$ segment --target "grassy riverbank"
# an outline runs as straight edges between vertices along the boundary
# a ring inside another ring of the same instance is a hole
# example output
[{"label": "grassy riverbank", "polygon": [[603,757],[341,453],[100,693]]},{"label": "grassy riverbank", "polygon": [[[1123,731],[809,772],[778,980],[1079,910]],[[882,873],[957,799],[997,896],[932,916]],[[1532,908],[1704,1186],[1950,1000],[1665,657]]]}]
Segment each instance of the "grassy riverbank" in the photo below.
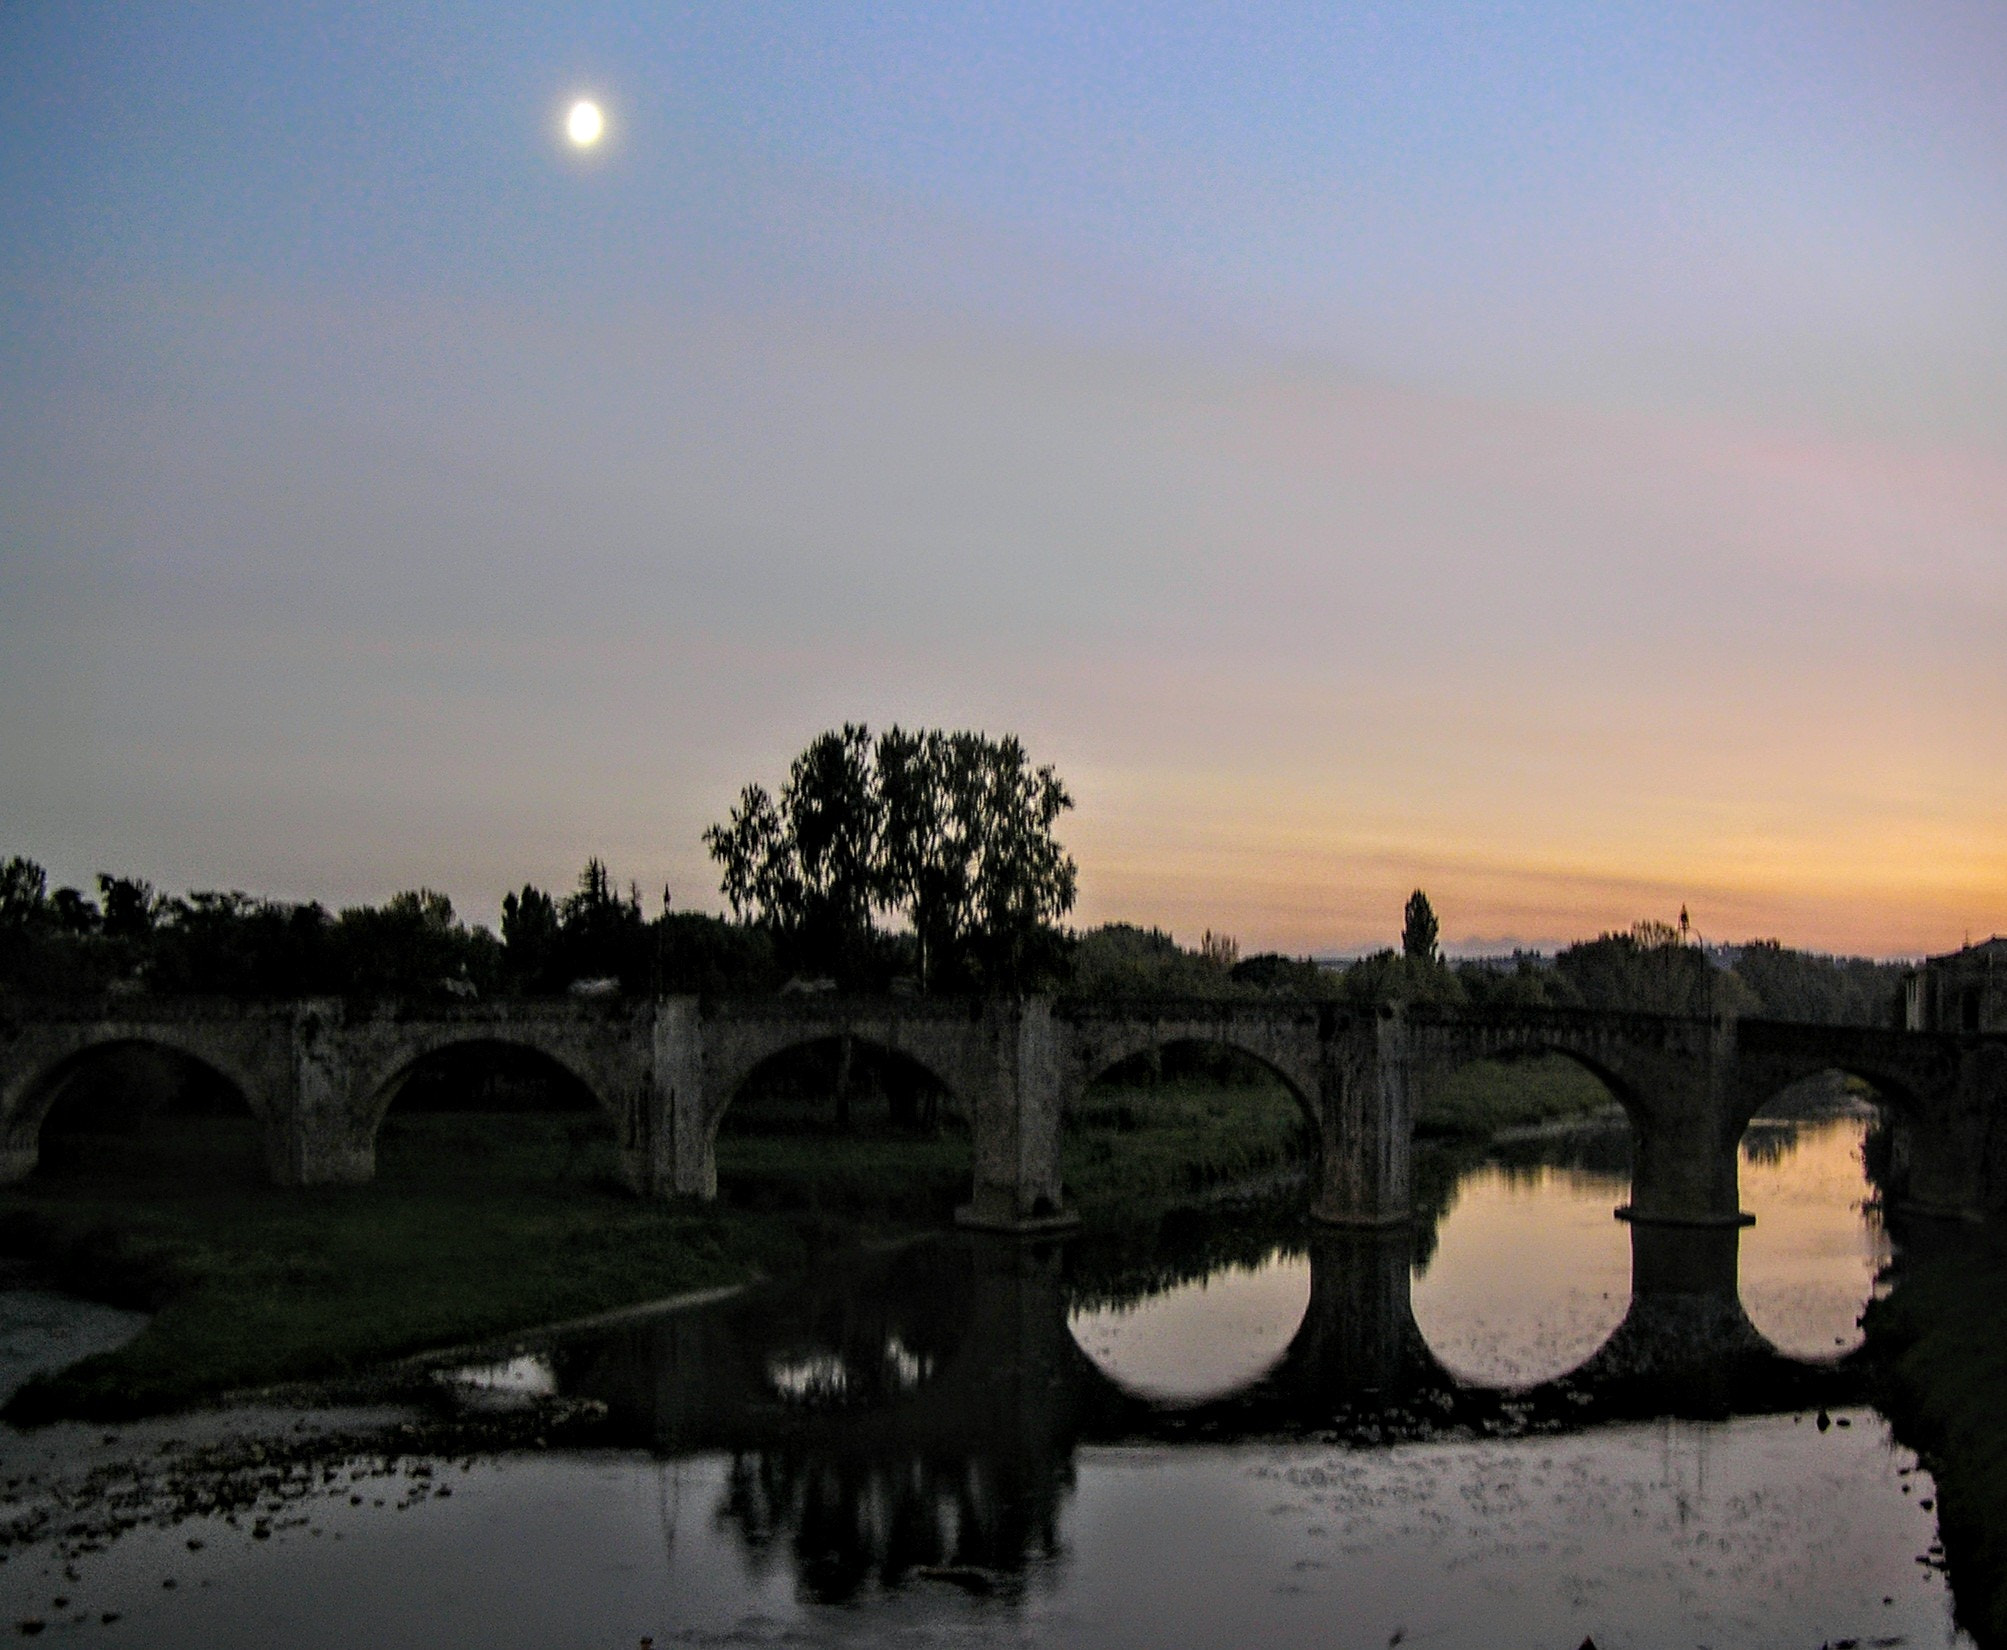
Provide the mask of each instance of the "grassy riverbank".
[{"label": "grassy riverbank", "polygon": [[[0,1251],[35,1258],[58,1285],[158,1315],[130,1346],[29,1384],[11,1408],[16,1418],[111,1417],[174,1408],[232,1388],[356,1374],[389,1359],[699,1288],[797,1272],[820,1250],[856,1237],[938,1227],[968,1195],[971,1145],[960,1129],[854,1136],[810,1132],[728,1133],[719,1140],[721,1204],[707,1209],[645,1204],[611,1187],[612,1150],[586,1117],[392,1114],[380,1144],[380,1176],[371,1186],[293,1191],[263,1185],[249,1123],[183,1118],[141,1140],[100,1143],[88,1162],[0,1194]],[[1062,1144],[1068,1200],[1098,1229],[1148,1222],[1220,1185],[1269,1177],[1310,1159],[1306,1119],[1280,1083],[1251,1067],[1221,1078],[1182,1077],[1092,1090]],[[1429,1130],[1467,1135],[1554,1117],[1604,1102],[1601,1089],[1535,1063],[1464,1078]]]},{"label": "grassy riverbank", "polygon": [[1427,1137],[1482,1140],[1504,1130],[1581,1119],[1614,1105],[1614,1097],[1598,1078],[1562,1055],[1549,1055],[1511,1061],[1478,1061],[1454,1071],[1417,1109],[1415,1133]]},{"label": "grassy riverbank", "polygon": [[[233,1388],[358,1374],[389,1359],[699,1288],[799,1272],[820,1251],[854,1238],[940,1226],[969,1194],[971,1143],[956,1129],[909,1136],[725,1135],[720,1142],[721,1203],[705,1209],[640,1202],[610,1185],[611,1147],[580,1118],[540,1114],[504,1118],[451,1114],[393,1116],[380,1143],[378,1180],[368,1186],[290,1190],[264,1185],[249,1124],[185,1118],[142,1139],[98,1143],[87,1162],[0,1193],[0,1251],[34,1258],[52,1282],[86,1296],[155,1311],[153,1322],[128,1346],[28,1384],[9,1409],[14,1419],[111,1418],[176,1408]],[[1216,1181],[1276,1167],[1299,1149],[1300,1115],[1280,1088],[1165,1084],[1145,1095],[1103,1094],[1066,1145],[1073,1197],[1096,1219],[1126,1219]]]},{"label": "grassy riverbank", "polygon": [[[174,1408],[222,1390],[274,1382],[351,1375],[389,1358],[803,1264],[813,1235],[803,1223],[738,1211],[702,1211],[645,1204],[604,1186],[589,1172],[565,1172],[577,1152],[560,1119],[510,1119],[507,1132],[478,1130],[478,1119],[455,1115],[406,1126],[380,1180],[369,1186],[298,1191],[260,1185],[248,1172],[204,1174],[75,1173],[36,1179],[0,1200],[0,1248],[37,1259],[54,1283],[86,1295],[158,1313],[132,1344],[26,1386],[9,1411],[18,1418],[121,1415]],[[231,1165],[227,1140],[216,1155]]]},{"label": "grassy riverbank", "polygon": [[1879,1403],[1895,1422],[1898,1435],[1923,1456],[1938,1483],[1938,1527],[1945,1547],[1960,1623],[1983,1645],[2007,1645],[2007,1238],[1974,1232],[1936,1254],[1907,1253],[1900,1278],[1892,1294],[1870,1307],[1866,1320],[1869,1349],[1877,1358],[1885,1388]]},{"label": "grassy riverbank", "polygon": [[1070,1204],[1090,1223],[1108,1225],[1146,1218],[1219,1186],[1272,1175],[1309,1161],[1315,1149],[1304,1113],[1283,1085],[1257,1068],[1244,1068],[1228,1079],[1176,1078],[1145,1088],[1100,1087],[1089,1091],[1062,1141],[1061,1171]]}]

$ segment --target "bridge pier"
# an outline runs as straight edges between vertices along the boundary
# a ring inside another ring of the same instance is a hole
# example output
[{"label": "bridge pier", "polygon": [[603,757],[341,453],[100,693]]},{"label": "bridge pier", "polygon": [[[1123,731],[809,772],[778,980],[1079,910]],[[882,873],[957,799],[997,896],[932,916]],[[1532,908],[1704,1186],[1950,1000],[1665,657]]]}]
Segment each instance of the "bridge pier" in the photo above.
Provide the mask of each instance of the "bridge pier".
[{"label": "bridge pier", "polygon": [[1739,1146],[1741,1126],[1730,1128],[1719,1114],[1671,1115],[1649,1104],[1633,1110],[1633,1167],[1631,1200],[1616,1211],[1619,1218],[1638,1225],[1737,1228],[1755,1223],[1753,1217],[1739,1208]]},{"label": "bridge pier", "polygon": [[1319,1140],[1319,1183],[1311,1214],[1316,1220],[1333,1227],[1371,1229],[1403,1225],[1411,1218],[1412,1090],[1414,1066],[1407,1021],[1399,1004],[1385,1004],[1369,1017],[1350,1017],[1324,1028],[1319,1047],[1317,1101]]},{"label": "bridge pier", "polygon": [[1413,1231],[1405,1223],[1374,1228],[1325,1227],[1309,1240],[1310,1300],[1274,1379],[1301,1398],[1328,1402],[1370,1395],[1388,1397],[1413,1384],[1430,1359],[1412,1308]]},{"label": "bridge pier", "polygon": [[700,999],[687,995],[658,999],[653,1018],[651,1059],[645,1088],[635,1097],[621,1135],[623,1175],[630,1189],[643,1197],[713,1199],[717,1196],[715,1123],[706,1104]]},{"label": "bridge pier", "polygon": [[334,1000],[316,1000],[295,1005],[291,1013],[289,1079],[285,1094],[275,1097],[274,1118],[280,1127],[268,1129],[267,1156],[274,1184],[296,1186],[363,1184],[373,1180],[376,1166],[374,1125],[365,1122],[355,1091],[356,1070],[342,1003]]},{"label": "bridge pier", "polygon": [[969,1097],[975,1161],[971,1201],[956,1211],[957,1224],[977,1230],[1033,1235],[1073,1228],[1079,1218],[1064,1207],[1060,1174],[1062,1083],[1060,1040],[1049,999],[1026,999],[991,1004],[984,1015],[981,1050]]},{"label": "bridge pier", "polygon": [[1729,1017],[1665,1024],[1658,1045],[1632,1057],[1622,1095],[1634,1131],[1631,1201],[1617,1211],[1619,1218],[1641,1225],[1735,1228],[1754,1223],[1739,1207],[1739,1143],[1747,1118],[1739,1114],[1734,1092],[1738,1068],[1737,1023]]},{"label": "bridge pier", "polygon": [[1946,1056],[1935,1080],[1914,1097],[1916,1103],[1895,1116],[1897,1203],[1904,1214],[1931,1219],[1978,1223],[2007,1207],[2007,1134],[1993,1125],[2007,1105],[2007,1050],[1996,1042],[1973,1039]]},{"label": "bridge pier", "polygon": [[1604,1404],[1648,1414],[1670,1407],[1678,1414],[1721,1415],[1733,1412],[1737,1389],[1784,1363],[1747,1317],[1738,1289],[1739,1227],[1728,1224],[1634,1222],[1631,1227],[1632,1293],[1623,1321],[1586,1364],[1566,1378],[1584,1389],[1600,1389]]}]

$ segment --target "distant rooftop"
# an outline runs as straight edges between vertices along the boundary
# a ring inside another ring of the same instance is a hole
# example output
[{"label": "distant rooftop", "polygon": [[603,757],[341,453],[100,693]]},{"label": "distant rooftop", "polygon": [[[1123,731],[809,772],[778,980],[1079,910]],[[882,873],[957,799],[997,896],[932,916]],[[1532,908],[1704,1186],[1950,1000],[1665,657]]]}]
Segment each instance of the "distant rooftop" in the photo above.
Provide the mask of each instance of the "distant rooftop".
[{"label": "distant rooftop", "polygon": [[1996,935],[1985,940],[1968,945],[1958,951],[1929,958],[1929,962],[1982,961],[2007,964],[2007,936]]}]

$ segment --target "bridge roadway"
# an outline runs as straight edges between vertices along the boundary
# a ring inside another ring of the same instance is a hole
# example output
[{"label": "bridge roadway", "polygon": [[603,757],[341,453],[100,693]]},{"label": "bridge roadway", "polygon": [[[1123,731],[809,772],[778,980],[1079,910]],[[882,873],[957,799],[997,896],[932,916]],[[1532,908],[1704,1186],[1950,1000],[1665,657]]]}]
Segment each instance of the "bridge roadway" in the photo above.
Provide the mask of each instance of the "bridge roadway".
[{"label": "bridge roadway", "polygon": [[1912,1213],[1978,1221],[2007,1205],[2007,1034],[1959,1034],[1546,1008],[1469,1009],[1287,999],[1161,1000],[855,998],[814,996],[359,1006],[332,999],[263,1003],[123,996],[85,1002],[0,997],[0,1183],[26,1177],[38,1163],[41,1128],[66,1085],[103,1049],[136,1045],[170,1050],[204,1066],[236,1091],[261,1126],[272,1179],[290,1186],[358,1182],[373,1176],[376,1132],[395,1094],[420,1065],[449,1050],[473,1047],[521,1050],[568,1072],[590,1091],[614,1125],[627,1182],[643,1196],[714,1198],[716,1133],[736,1093],[765,1061],[802,1045],[843,1037],[898,1053],[931,1073],[970,1121],[974,1186],[964,1224],[1027,1234],[1070,1224],[1059,1169],[1064,1122],[1093,1079],[1124,1060],[1184,1044],[1237,1049],[1277,1074],[1303,1109],[1318,1145],[1314,1215],[1335,1227],[1399,1226],[1410,1217],[1412,1117],[1430,1087],[1470,1060],[1551,1052],[1572,1058],[1601,1078],[1629,1115],[1636,1141],[1629,1219],[1692,1226],[1738,1225],[1737,1146],[1748,1120],[1771,1096],[1804,1077],[1834,1068],[1872,1082],[1893,1120],[1902,1203]]}]

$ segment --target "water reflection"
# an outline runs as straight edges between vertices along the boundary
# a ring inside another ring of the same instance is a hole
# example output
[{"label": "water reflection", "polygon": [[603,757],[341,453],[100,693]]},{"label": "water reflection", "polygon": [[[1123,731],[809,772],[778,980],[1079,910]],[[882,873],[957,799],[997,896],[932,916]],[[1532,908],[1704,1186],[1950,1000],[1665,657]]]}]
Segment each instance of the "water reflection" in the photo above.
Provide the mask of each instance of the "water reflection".
[{"label": "water reflection", "polygon": [[1465,1176],[1437,1230],[1435,1252],[1414,1282],[1414,1315],[1435,1357],[1459,1378],[1479,1385],[1517,1387],[1555,1378],[1583,1363],[1624,1319],[1631,1292],[1631,1242],[1626,1228],[1611,1215],[1628,1186],[1628,1172],[1554,1166],[1520,1167],[1488,1162]]},{"label": "water reflection", "polygon": [[[1743,1231],[1621,1224],[1622,1171],[1603,1143],[1515,1145],[1516,1160],[1467,1167],[1437,1233],[1326,1231],[1289,1205],[1216,1209],[1135,1233],[1030,1245],[968,1235],[840,1261],[809,1281],[525,1351],[442,1382],[442,1396],[477,1407],[556,1393],[605,1405],[608,1450],[527,1452],[452,1474],[454,1494],[373,1524],[339,1473],[316,1527],[258,1545],[240,1530],[204,1529],[201,1558],[177,1530],[110,1600],[155,1645],[633,1642],[642,1632],[690,1643],[1281,1644],[1709,1643],[1950,1642],[1941,1577],[1913,1561],[1933,1536],[1928,1487],[1860,1400],[1859,1360],[1786,1358],[1744,1311],[1745,1292],[1776,1272]],[[1758,1148],[1780,1175],[1816,1168],[1850,1148],[1818,1123]],[[229,1546],[204,1615],[179,1617],[195,1566]],[[1471,1353],[1451,1362],[1445,1345],[1516,1359],[1509,1384]],[[1576,1316],[1586,1277],[1599,1281],[1595,1319]],[[1573,1267],[1558,1285],[1522,1274]]]},{"label": "water reflection", "polygon": [[[856,1602],[926,1580],[967,1594],[1016,1598],[1066,1554],[1083,1453],[1104,1446],[1196,1440],[1252,1446],[1294,1439],[1327,1447],[1569,1434],[1601,1423],[1648,1416],[1808,1412],[1858,1396],[1851,1369],[1784,1360],[1751,1327],[1736,1294],[1738,1230],[1627,1226],[1612,1219],[1610,1187],[1577,1171],[1475,1175],[1458,1207],[1483,1211],[1492,1187],[1515,1188],[1562,1221],[1593,1186],[1600,1232],[1614,1237],[1623,1268],[1609,1280],[1619,1310],[1568,1371],[1506,1391],[1475,1384],[1441,1361],[1419,1328],[1412,1234],[1326,1232],[1279,1212],[1261,1264],[1250,1266],[1248,1220],[1229,1221],[1223,1244],[1233,1258],[1205,1286],[1138,1287],[1128,1315],[1116,1308],[1124,1255],[966,1236],[859,1261],[803,1286],[596,1334],[486,1372],[488,1389],[552,1380],[563,1393],[605,1403],[616,1436],[677,1458],[719,1455],[726,1463],[714,1512],[754,1579],[786,1577],[818,1603]],[[1429,1268],[1454,1277],[1467,1246],[1451,1232]],[[1256,1344],[1208,1364],[1205,1343],[1246,1335]],[[1155,1325],[1108,1340],[1096,1325]],[[1179,1384],[1178,1358],[1205,1375]]]},{"label": "water reflection", "polygon": [[553,1360],[545,1354],[524,1353],[500,1360],[445,1372],[443,1383],[461,1406],[474,1411],[515,1411],[559,1392],[559,1379]]},{"label": "water reflection", "polygon": [[1890,1241],[1862,1165],[1873,1115],[1864,1108],[1853,1114],[1809,1120],[1758,1121],[1744,1137],[1741,1176],[1742,1207],[1757,1218],[1741,1247],[1741,1296],[1752,1323],[1781,1351],[1804,1358],[1834,1357],[1859,1347],[1863,1339],[1859,1319],[1890,1265]]},{"label": "water reflection", "polygon": [[912,1351],[894,1332],[878,1350],[870,1365],[859,1371],[843,1354],[817,1349],[804,1352],[775,1354],[767,1360],[767,1382],[773,1393],[787,1403],[798,1406],[837,1407],[862,1399],[867,1403],[885,1394],[901,1394],[914,1390],[933,1374],[934,1360],[930,1354]]},{"label": "water reflection", "polygon": [[1291,1203],[1188,1213],[1150,1232],[1032,1245],[968,1235],[847,1261],[800,1285],[596,1334],[465,1376],[476,1403],[546,1386],[605,1404],[615,1436],[679,1459],[715,1455],[725,1462],[714,1512],[755,1578],[785,1577],[823,1604],[885,1596],[922,1579],[971,1595],[1024,1599],[1030,1580],[1063,1560],[1083,1453],[1110,1444],[1297,1440],[1360,1446],[1562,1434],[1641,1417],[1809,1413],[1859,1397],[1862,1376],[1820,1343],[1815,1364],[1782,1355],[1744,1309],[1743,1296],[1797,1303],[1766,1320],[1828,1329],[1816,1296],[1859,1306],[1860,1252],[1834,1235],[1861,1212],[1858,1118],[1765,1131],[1749,1170],[1751,1203],[1778,1228],[1783,1267],[1736,1229],[1628,1225],[1612,1218],[1627,1184],[1627,1131],[1605,1127],[1515,1144],[1457,1177],[1434,1232],[1347,1233],[1316,1227]]},{"label": "water reflection", "polygon": [[1075,1307],[1069,1319],[1069,1330],[1089,1359],[1119,1386],[1145,1396],[1177,1402],[1192,1402],[1233,1392],[1258,1379],[1277,1363],[1304,1316],[1311,1294],[1311,1266],[1307,1256],[1277,1247],[1253,1264],[1231,1263],[1207,1275],[1138,1296]]},{"label": "water reflection", "polygon": [[919,1451],[880,1455],[832,1451],[797,1442],[733,1454],[715,1517],[743,1541],[756,1576],[783,1567],[820,1603],[850,1602],[868,1587],[894,1589],[910,1578],[935,1577],[981,1593],[1017,1593],[1029,1567],[1057,1553],[1059,1508],[1072,1473],[1057,1481],[1015,1468],[1008,1458]]},{"label": "water reflection", "polygon": [[266,1541],[205,1516],[170,1531],[137,1530],[61,1584],[121,1620],[109,1636],[160,1650],[426,1650],[442,1644],[537,1650],[556,1645],[800,1646],[966,1645],[975,1650],[1176,1646],[1181,1650],[1423,1644],[1445,1650],[1596,1644],[1675,1650],[1695,1645],[1956,1644],[1942,1576],[1914,1561],[1933,1538],[1932,1487],[1871,1411],[1853,1409],[1826,1433],[1790,1415],[1713,1425],[1653,1422],[1557,1436],[1356,1450],[1313,1440],[1185,1450],[1081,1445],[1057,1523],[1009,1538],[1032,1556],[1018,1573],[878,1556],[982,1551],[958,1524],[961,1491],[944,1470],[917,1484],[766,1450],[760,1462],[709,1451],[665,1465],[636,1452],[544,1453],[477,1461],[453,1475],[455,1495],[395,1513],[350,1504],[345,1482],[323,1496],[310,1529],[276,1527]]}]

